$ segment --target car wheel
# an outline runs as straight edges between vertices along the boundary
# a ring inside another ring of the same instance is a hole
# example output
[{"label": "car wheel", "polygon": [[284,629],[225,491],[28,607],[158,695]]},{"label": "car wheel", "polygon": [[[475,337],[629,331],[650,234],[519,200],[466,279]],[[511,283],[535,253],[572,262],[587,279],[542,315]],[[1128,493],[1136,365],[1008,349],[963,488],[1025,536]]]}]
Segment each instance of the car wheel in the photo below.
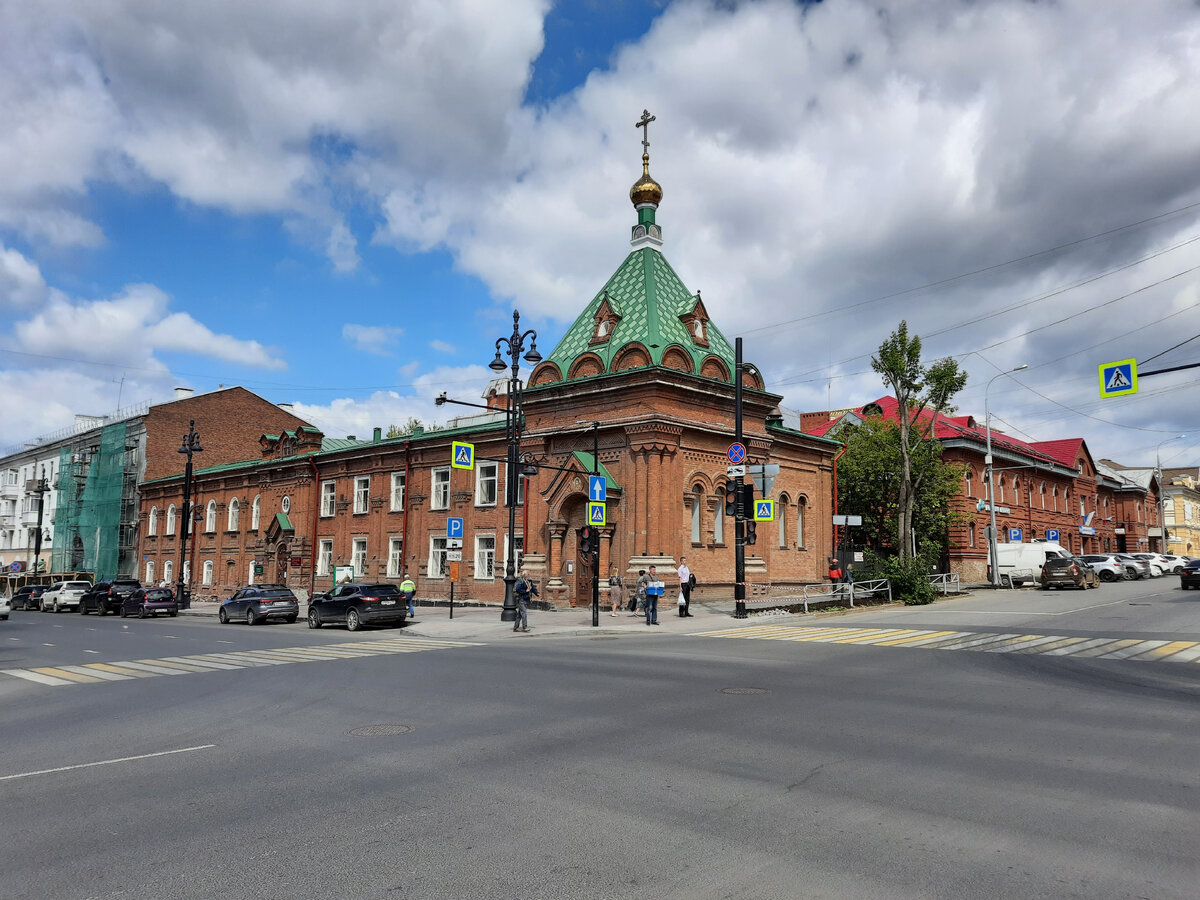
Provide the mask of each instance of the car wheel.
[{"label": "car wheel", "polygon": [[127,612],[124,606],[122,604],[122,607],[120,611],[120,617],[123,618],[127,617]]},{"label": "car wheel", "polygon": [[79,605],[78,610],[81,615],[86,615],[88,611],[86,605],[81,601]]},{"label": "car wheel", "polygon": [[229,618],[227,613],[224,607],[220,608],[218,613],[218,617],[220,624],[229,624]]},{"label": "car wheel", "polygon": [[1103,571],[1100,575],[1101,580],[1105,581],[1110,583],[1116,580],[1117,576],[1113,573],[1108,571]]},{"label": "car wheel", "polygon": [[309,611],[307,618],[308,626],[311,629],[317,629],[321,628],[321,624],[319,613],[314,609]]},{"label": "car wheel", "polygon": [[102,617],[107,615],[108,612],[107,605],[103,600],[97,605],[97,614]]},{"label": "car wheel", "polygon": [[289,624],[292,624],[296,622],[298,617],[297,615],[291,615],[286,618],[286,622]]},{"label": "car wheel", "polygon": [[260,619],[251,606],[247,608],[246,617],[246,621],[248,625],[253,626],[260,623]]},{"label": "car wheel", "polygon": [[57,614],[60,612],[60,605],[58,599],[56,598],[53,603],[52,613]]},{"label": "car wheel", "polygon": [[144,605],[139,607],[138,617],[143,619],[147,617],[148,611]]},{"label": "car wheel", "polygon": [[351,608],[347,613],[346,622],[348,631],[354,632],[359,630],[362,626],[361,620],[359,614],[355,609]]},{"label": "car wheel", "polygon": [[169,617],[176,617],[177,615],[177,611],[169,611]]}]

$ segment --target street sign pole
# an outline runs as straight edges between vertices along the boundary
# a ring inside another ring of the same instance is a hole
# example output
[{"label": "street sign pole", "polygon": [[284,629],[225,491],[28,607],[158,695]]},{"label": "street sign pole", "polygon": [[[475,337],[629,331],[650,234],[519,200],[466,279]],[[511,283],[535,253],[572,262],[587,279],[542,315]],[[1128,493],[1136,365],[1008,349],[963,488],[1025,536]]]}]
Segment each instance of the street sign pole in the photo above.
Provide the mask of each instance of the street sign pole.
[{"label": "street sign pole", "polygon": [[[743,501],[743,476],[734,477],[735,497],[735,562],[734,595],[735,605],[734,618],[746,618],[745,595],[745,554],[744,543],[745,535]],[[737,336],[735,343],[735,443],[743,446],[743,339]]]}]

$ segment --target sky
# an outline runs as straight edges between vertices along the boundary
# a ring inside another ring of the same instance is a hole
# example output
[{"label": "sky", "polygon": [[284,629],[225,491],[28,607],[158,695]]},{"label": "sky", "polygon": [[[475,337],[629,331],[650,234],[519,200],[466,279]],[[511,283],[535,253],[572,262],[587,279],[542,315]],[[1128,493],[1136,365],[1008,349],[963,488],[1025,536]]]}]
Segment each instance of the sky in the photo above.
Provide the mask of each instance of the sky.
[{"label": "sky", "polygon": [[548,353],[629,252],[630,186],[640,175],[642,109],[650,110],[651,172],[665,192],[658,214],[667,258],[727,338],[744,337],[745,354],[788,408],[805,411],[859,406],[886,393],[869,356],[903,319],[922,340],[926,359],[953,355],[971,375],[956,407],[1026,441],[1084,437],[1094,456],[1139,466],[1200,464],[1200,393],[1196,369],[1142,378],[1136,396],[1100,398],[1097,366],[1132,357],[1142,372],[1200,361],[1200,6],[1193,0],[929,0],[789,2],[782,0],[505,0],[257,0],[63,0],[52,5],[0,1],[0,453],[89,416],[170,398],[176,385],[202,392],[239,383],[337,436],[455,415],[432,401],[441,392],[472,401],[484,392],[497,339],[510,335],[513,309]]}]

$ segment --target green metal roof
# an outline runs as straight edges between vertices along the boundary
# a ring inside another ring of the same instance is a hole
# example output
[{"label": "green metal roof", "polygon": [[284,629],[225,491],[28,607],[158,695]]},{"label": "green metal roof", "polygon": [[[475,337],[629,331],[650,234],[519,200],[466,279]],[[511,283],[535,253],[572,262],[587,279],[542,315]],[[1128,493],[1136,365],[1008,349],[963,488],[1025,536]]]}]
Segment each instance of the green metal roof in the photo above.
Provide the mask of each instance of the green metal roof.
[{"label": "green metal roof", "polygon": [[[573,456],[580,465],[584,468],[587,473],[594,473],[594,456],[590,453],[579,451],[573,451]],[[612,490],[621,490],[620,486],[604,464],[600,462],[598,472],[606,478],[607,485],[607,489]]]},{"label": "green metal roof", "polygon": [[[699,371],[701,363],[707,356],[716,356],[724,361],[730,373],[734,368],[734,351],[729,342],[711,321],[706,326],[707,347],[697,345],[679,317],[692,311],[700,299],[687,289],[662,253],[656,249],[644,247],[631,252],[605,285],[587,305],[553,350],[548,359],[556,364],[565,378],[575,360],[585,353],[594,352],[603,360],[607,371],[616,355],[630,343],[642,344],[649,354],[653,365],[660,365],[667,347],[675,345],[692,355],[695,371]],[[606,296],[610,306],[621,318],[608,340],[602,343],[590,344],[595,328],[595,316]]]},{"label": "green metal roof", "polygon": [[281,512],[276,514],[274,518],[277,525],[282,531],[295,531],[287,515]]}]

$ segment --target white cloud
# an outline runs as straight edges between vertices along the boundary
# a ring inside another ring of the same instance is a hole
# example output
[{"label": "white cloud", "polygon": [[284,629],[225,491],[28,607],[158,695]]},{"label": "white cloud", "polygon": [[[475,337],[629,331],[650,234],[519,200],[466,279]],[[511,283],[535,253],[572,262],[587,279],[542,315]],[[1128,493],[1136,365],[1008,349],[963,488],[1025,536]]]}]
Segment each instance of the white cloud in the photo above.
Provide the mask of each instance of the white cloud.
[{"label": "white cloud", "polygon": [[348,323],[343,325],[342,333],[343,339],[350,343],[358,350],[378,355],[387,356],[393,355],[392,348],[403,333],[403,329],[389,326],[374,326]]},{"label": "white cloud", "polygon": [[429,342],[430,348],[442,354],[453,354],[457,352],[456,347],[453,345],[444,341],[435,339]]},{"label": "white cloud", "polygon": [[33,306],[43,301],[47,294],[47,287],[38,266],[17,251],[0,245],[0,306],[23,307]]}]

